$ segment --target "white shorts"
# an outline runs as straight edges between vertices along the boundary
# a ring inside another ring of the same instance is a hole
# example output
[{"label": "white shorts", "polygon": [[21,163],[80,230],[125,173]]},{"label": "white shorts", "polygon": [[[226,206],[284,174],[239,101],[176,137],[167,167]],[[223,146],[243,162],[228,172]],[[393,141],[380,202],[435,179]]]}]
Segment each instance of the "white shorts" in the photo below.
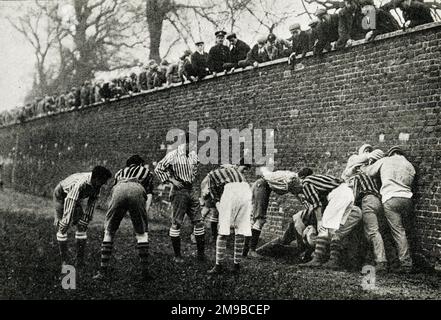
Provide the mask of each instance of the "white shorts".
[{"label": "white shorts", "polygon": [[233,183],[229,183],[225,185],[223,193],[220,200],[216,205],[219,213],[219,224],[218,235],[230,235],[230,228],[234,228],[236,234],[247,236],[251,236],[251,228],[252,194],[251,189],[248,183],[244,182],[240,183],[237,182]]},{"label": "white shorts", "polygon": [[351,210],[354,199],[353,191],[346,183],[342,183],[342,184],[329,193],[327,198],[328,200],[328,204],[325,209],[323,213],[323,217],[322,222],[324,228],[333,229],[339,229],[340,224],[343,224],[347,217],[347,216]]}]

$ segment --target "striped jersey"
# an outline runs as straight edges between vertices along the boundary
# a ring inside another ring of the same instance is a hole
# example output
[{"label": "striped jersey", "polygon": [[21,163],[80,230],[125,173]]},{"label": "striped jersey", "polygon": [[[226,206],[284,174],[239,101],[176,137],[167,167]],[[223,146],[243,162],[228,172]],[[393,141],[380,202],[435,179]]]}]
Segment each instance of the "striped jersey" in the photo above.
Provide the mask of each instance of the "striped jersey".
[{"label": "striped jersey", "polygon": [[208,179],[208,186],[209,192],[211,196],[215,201],[219,201],[224,189],[224,186],[229,183],[239,182],[247,182],[246,179],[239,170],[235,167],[222,167],[212,171],[207,175]]},{"label": "striped jersey", "polygon": [[[60,184],[66,196],[64,204],[64,215],[72,218],[74,209],[80,199],[88,198],[87,208],[85,214],[85,220],[87,220],[82,222],[85,223],[91,220],[96,200],[98,196],[99,192],[96,188],[92,186],[91,181],[92,172],[86,172],[84,173],[79,173],[73,174],[68,177],[60,182]],[[59,224],[63,225],[62,220]]]},{"label": "striped jersey", "polygon": [[159,179],[163,182],[167,182],[172,177],[181,182],[189,184],[193,183],[196,177],[198,168],[198,158],[195,152],[190,152],[187,156],[185,150],[185,149],[180,146],[177,149],[170,152],[159,162],[154,170]]},{"label": "striped jersey", "polygon": [[377,184],[374,178],[367,175],[363,173],[359,173],[352,178],[353,180],[354,197],[356,201],[361,199],[364,196],[368,194],[372,194],[378,196],[380,196],[379,189]]},{"label": "striped jersey", "polygon": [[305,177],[302,182],[303,192],[306,201],[311,205],[312,205],[313,209],[323,206],[322,200],[334,189],[338,187],[343,181],[333,176],[329,175],[322,175],[317,174]]},{"label": "striped jersey", "polygon": [[131,180],[139,182],[144,188],[147,194],[153,194],[153,175],[146,167],[138,165],[132,165],[121,169],[115,174],[115,184],[121,181],[126,180]]},{"label": "striped jersey", "polygon": [[265,173],[262,178],[267,182],[271,190],[277,193],[278,194],[285,194],[289,191],[289,186],[293,181],[297,179],[297,174],[290,171],[281,170],[277,171]]}]

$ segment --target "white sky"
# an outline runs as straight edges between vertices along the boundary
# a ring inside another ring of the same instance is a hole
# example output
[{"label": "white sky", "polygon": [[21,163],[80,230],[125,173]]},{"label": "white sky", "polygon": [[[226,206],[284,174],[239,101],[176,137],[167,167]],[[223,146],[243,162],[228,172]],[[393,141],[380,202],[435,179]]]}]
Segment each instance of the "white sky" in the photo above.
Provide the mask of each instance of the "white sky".
[{"label": "white sky", "polygon": [[[0,112],[23,104],[24,97],[31,87],[33,80],[35,60],[33,49],[23,36],[14,29],[7,20],[8,17],[13,19],[22,13],[21,6],[33,5],[33,1],[0,0],[0,98]],[[246,32],[250,29],[249,24],[256,24],[256,20],[250,19],[250,21],[242,21],[237,27],[237,36],[251,45],[255,40],[258,34]],[[276,35],[283,37],[289,37],[288,26],[294,22],[298,22],[302,24],[302,29],[306,29],[309,19],[307,15],[303,15],[299,17],[294,17],[278,27],[275,31]],[[206,44],[205,48],[207,52],[214,40],[212,27],[207,28],[205,24],[202,27],[198,26],[195,31],[196,36],[205,39]],[[133,56],[144,62],[148,60],[146,49],[142,47],[132,52]],[[292,3],[292,9],[293,13],[299,13],[304,11],[300,0],[286,0],[286,3]],[[186,46],[182,45],[174,48],[171,55],[167,56],[167,60],[172,61],[178,58]],[[163,34],[163,44],[173,41],[177,35],[170,29]],[[310,11],[314,12],[317,6],[315,5],[309,7]],[[167,46],[163,46],[164,51]],[[261,29],[263,33],[265,29]]]}]

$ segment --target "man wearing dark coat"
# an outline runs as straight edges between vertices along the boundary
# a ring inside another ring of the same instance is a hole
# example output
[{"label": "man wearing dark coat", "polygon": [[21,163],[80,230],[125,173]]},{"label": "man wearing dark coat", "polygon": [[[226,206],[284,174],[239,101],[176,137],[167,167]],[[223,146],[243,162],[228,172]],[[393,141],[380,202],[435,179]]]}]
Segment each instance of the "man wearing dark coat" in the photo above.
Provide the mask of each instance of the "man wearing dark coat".
[{"label": "man wearing dark coat", "polygon": [[331,43],[339,39],[339,14],[328,14],[325,9],[319,9],[316,14],[317,18],[320,20],[317,24],[314,29],[316,32],[317,37],[317,41],[314,48],[314,55],[319,56],[323,54],[323,50],[326,49],[328,52],[331,48]]},{"label": "man wearing dark coat", "polygon": [[402,10],[404,20],[408,23],[409,28],[415,27],[424,24],[434,22],[433,18],[431,14],[430,7],[426,4],[420,1],[412,0],[393,0],[381,7],[381,9],[388,11],[398,8]]},{"label": "man wearing dark coat", "polygon": [[228,47],[223,44],[226,33],[225,31],[218,31],[215,33],[216,39],[216,44],[210,50],[208,56],[208,64],[210,71],[214,73],[221,72],[225,70],[224,64],[230,62],[230,51]]},{"label": "man wearing dark coat", "polygon": [[204,43],[203,41],[199,41],[195,43],[196,47],[196,51],[191,55],[191,62],[192,70],[191,75],[195,77],[199,80],[201,80],[209,74],[208,59],[208,55],[204,50]]},{"label": "man wearing dark coat", "polygon": [[247,58],[247,53],[251,50],[250,46],[243,41],[237,38],[236,34],[234,33],[230,33],[227,37],[228,42],[229,40],[230,46],[230,63],[226,64],[227,69],[234,68],[238,67],[238,62]]},{"label": "man wearing dark coat", "polygon": [[[375,29],[374,29],[367,33],[365,39],[368,41],[372,40],[378,35],[379,35],[396,31],[400,29],[400,26],[396,19],[393,17],[391,13],[381,8],[375,8],[374,6],[375,10]],[[363,7],[362,12],[366,12],[367,7]]]},{"label": "man wearing dark coat", "polygon": [[257,44],[253,46],[253,48],[248,52],[247,56],[248,57],[244,60],[239,61],[238,66],[243,68],[248,66],[252,66],[257,67],[259,63],[270,61],[270,59],[267,51],[266,48],[267,37],[263,36],[264,37],[259,37],[258,41],[257,39]]},{"label": "man wearing dark coat", "polygon": [[314,30],[312,26],[316,27],[315,26],[318,22],[317,20],[314,24],[310,24],[311,28],[305,31],[300,29],[300,24],[296,23],[290,26],[289,30],[292,36],[288,40],[291,44],[291,53],[289,57],[289,63],[294,65],[295,61],[297,55],[301,55],[302,60],[306,56],[307,52],[312,51],[316,39]]}]

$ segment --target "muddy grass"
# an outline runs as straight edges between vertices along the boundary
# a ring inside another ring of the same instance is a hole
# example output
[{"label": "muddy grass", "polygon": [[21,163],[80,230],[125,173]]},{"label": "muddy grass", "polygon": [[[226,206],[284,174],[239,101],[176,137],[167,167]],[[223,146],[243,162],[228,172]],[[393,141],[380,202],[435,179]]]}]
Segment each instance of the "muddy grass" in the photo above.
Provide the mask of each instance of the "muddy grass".
[{"label": "muddy grass", "polygon": [[[322,270],[305,270],[298,268],[296,258],[264,258],[256,260],[247,259],[243,263],[243,273],[237,277],[228,275],[208,278],[206,271],[214,264],[214,244],[209,242],[207,250],[208,262],[200,264],[193,256],[195,248],[190,241],[190,229],[188,225],[183,231],[183,252],[185,263],[177,266],[172,260],[172,252],[168,236],[167,223],[161,218],[155,219],[150,226],[150,266],[154,281],[147,283],[140,281],[136,243],[129,220],[125,220],[118,233],[112,263],[112,276],[108,281],[96,282],[91,279],[99,265],[103,215],[102,211],[97,212],[94,223],[90,225],[86,267],[77,274],[77,290],[63,290],[59,278],[58,250],[51,216],[52,212],[50,200],[24,195],[10,191],[0,193],[0,299],[180,299],[376,299],[441,299],[440,275],[417,274],[413,275],[403,275],[389,274],[377,277],[375,290],[362,290],[362,275],[357,272],[338,272]],[[69,247],[74,248],[73,234],[69,233]]]}]

